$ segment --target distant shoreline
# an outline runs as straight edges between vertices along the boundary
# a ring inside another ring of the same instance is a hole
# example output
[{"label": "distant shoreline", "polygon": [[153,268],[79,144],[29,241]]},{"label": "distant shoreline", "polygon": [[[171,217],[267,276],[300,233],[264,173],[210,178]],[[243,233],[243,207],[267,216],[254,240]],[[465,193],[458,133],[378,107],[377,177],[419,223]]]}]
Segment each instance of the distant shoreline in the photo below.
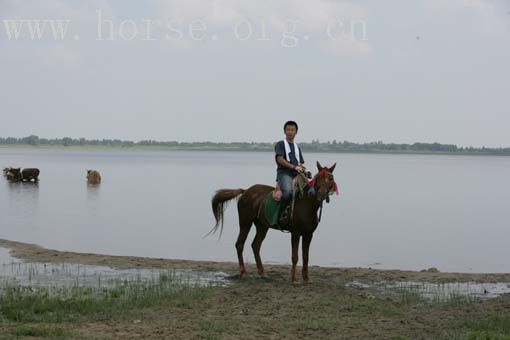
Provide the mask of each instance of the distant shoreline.
[{"label": "distant shoreline", "polygon": [[[59,145],[39,145],[17,144],[0,144],[0,149],[20,149],[43,150],[97,151],[115,151],[138,152],[158,152],[201,151],[224,152],[273,152],[273,148],[253,148],[231,147],[193,146],[155,146],[151,145],[119,146],[87,145],[80,146],[74,145],[69,146]],[[485,151],[458,151],[454,152],[438,151],[401,151],[379,150],[310,150],[303,147],[303,151],[310,153],[347,154],[353,154],[408,155],[437,155],[460,156],[510,156],[510,153],[506,153]]]}]

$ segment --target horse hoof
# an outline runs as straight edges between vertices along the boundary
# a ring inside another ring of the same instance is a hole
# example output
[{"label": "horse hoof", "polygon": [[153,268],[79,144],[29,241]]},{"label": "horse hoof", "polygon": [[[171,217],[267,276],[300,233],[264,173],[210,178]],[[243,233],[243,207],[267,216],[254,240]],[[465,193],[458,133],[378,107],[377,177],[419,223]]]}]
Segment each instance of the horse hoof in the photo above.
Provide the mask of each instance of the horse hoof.
[{"label": "horse hoof", "polygon": [[239,275],[238,278],[241,279],[245,278],[248,274],[246,271],[242,271],[237,275]]},{"label": "horse hoof", "polygon": [[303,282],[305,284],[311,284],[314,282],[312,280],[308,279],[304,279]]},{"label": "horse hoof", "polygon": [[301,285],[301,282],[296,280],[292,280],[292,284],[293,286],[297,286]]}]

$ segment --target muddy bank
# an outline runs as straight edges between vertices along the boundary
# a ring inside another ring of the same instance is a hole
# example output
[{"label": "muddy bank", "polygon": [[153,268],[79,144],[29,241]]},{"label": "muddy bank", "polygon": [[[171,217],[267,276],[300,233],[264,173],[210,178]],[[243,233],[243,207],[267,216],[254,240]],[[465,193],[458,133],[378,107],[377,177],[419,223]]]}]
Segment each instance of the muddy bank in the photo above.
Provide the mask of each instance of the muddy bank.
[{"label": "muddy bank", "polygon": [[[101,305],[96,306],[99,312],[68,311],[62,301],[52,305],[45,296],[35,321],[26,317],[32,314],[32,297],[25,304],[18,296],[0,305],[0,339],[17,339],[28,334],[42,334],[41,338],[80,339],[244,339],[252,340],[271,339],[399,339],[403,340],[420,339],[446,340],[459,339],[507,339],[510,333],[510,294],[504,294],[492,299],[473,299],[455,295],[445,300],[425,299],[411,289],[398,290],[387,285],[381,289],[369,282],[391,281],[395,283],[403,281],[442,283],[451,282],[481,282],[510,281],[510,274],[473,274],[342,268],[310,267],[310,273],[313,284],[293,286],[290,282],[290,268],[286,265],[267,265],[267,278],[259,278],[253,265],[248,267],[250,275],[242,280],[230,279],[228,285],[208,287],[193,294],[173,296],[137,307],[104,309]],[[221,271],[236,277],[237,263],[207,262],[77,253],[52,250],[35,245],[4,240],[0,240],[0,247],[11,249],[12,256],[27,262],[71,263],[106,266],[124,269],[134,268],[185,269],[200,271]],[[66,315],[77,315],[74,319],[53,320],[56,311]],[[69,309],[83,304],[70,303]],[[22,317],[12,317],[13,313]]]},{"label": "muddy bank", "polygon": [[[8,248],[12,256],[28,262],[61,263],[72,263],[88,265],[107,266],[120,269],[143,268],[172,269],[189,269],[197,271],[220,271],[235,275],[238,269],[237,263],[229,262],[220,262],[177,260],[169,259],[126,256],[115,256],[99,254],[70,252],[47,249],[37,245],[0,239],[0,247]],[[367,281],[413,281],[436,282],[493,282],[510,281],[510,273],[500,274],[447,273],[431,271],[422,271],[384,270],[364,268],[339,268],[312,266],[309,271],[315,284],[324,281],[348,281],[352,280]],[[289,273],[290,265],[265,265],[268,275],[284,276]],[[257,276],[254,265],[248,265],[249,274]]]}]

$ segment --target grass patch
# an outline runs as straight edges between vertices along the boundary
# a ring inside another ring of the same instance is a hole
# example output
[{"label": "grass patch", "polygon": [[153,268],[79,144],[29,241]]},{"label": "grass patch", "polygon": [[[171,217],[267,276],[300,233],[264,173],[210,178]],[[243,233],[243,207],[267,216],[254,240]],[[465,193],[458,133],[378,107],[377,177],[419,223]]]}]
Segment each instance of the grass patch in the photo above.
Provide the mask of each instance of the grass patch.
[{"label": "grass patch", "polygon": [[479,301],[477,298],[470,295],[457,293],[458,292],[445,292],[438,288],[437,292],[428,292],[421,287],[417,286],[403,286],[395,288],[387,288],[387,291],[389,291],[395,295],[397,301],[404,306],[415,306],[438,307],[442,308],[447,307],[457,308],[471,305]]},{"label": "grass patch", "polygon": [[508,335],[503,335],[496,332],[489,331],[485,331],[483,332],[472,332],[468,335],[467,339],[470,340],[510,340],[510,336]]},{"label": "grass patch", "polygon": [[445,297],[433,300],[433,304],[434,303],[447,307],[457,308],[471,305],[476,303],[480,300],[470,295],[464,295],[452,293]]},{"label": "grass patch", "polygon": [[211,287],[203,287],[180,282],[162,275],[159,279],[147,280],[138,279],[129,281],[119,281],[108,287],[93,288],[89,287],[48,287],[12,286],[3,287],[0,296],[0,320],[19,322],[54,322],[73,321],[85,316],[97,319],[108,319],[113,316],[126,314],[129,310],[154,306],[164,304],[170,304],[184,308],[190,308],[195,304],[203,300],[211,292]]},{"label": "grass patch", "polygon": [[336,320],[327,318],[313,317],[312,318],[308,317],[301,320],[296,325],[297,329],[309,331],[330,331],[335,329],[337,325]]},{"label": "grass patch", "polygon": [[425,305],[429,302],[417,289],[411,287],[405,288],[400,288],[394,289],[397,296],[397,300],[399,304],[404,306]]},{"label": "grass patch", "polygon": [[493,314],[480,319],[466,321],[466,325],[469,330],[468,340],[510,340],[510,316],[506,315],[499,315]]},{"label": "grass patch", "polygon": [[225,321],[217,320],[202,320],[198,323],[202,332],[201,338],[208,340],[214,340],[221,339],[221,335],[228,329],[227,325]]},{"label": "grass patch", "polygon": [[351,304],[352,311],[359,317],[370,316],[381,316],[387,318],[398,318],[404,315],[405,308],[397,302],[387,300],[376,297],[372,299],[357,301]]},{"label": "grass patch", "polygon": [[465,319],[452,325],[450,330],[445,331],[440,338],[440,340],[510,340],[510,316],[495,314],[491,314],[476,318]]},{"label": "grass patch", "polygon": [[61,339],[70,337],[70,333],[66,330],[59,328],[47,327],[43,328],[28,326],[19,326],[11,330],[11,335],[18,337],[29,337],[48,338],[52,338]]}]

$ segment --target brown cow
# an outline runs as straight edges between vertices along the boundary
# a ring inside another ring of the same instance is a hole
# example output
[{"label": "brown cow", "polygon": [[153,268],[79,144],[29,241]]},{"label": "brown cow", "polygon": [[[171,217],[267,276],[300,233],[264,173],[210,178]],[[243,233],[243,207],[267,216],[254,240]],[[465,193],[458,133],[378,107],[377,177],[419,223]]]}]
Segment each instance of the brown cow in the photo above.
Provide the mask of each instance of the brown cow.
[{"label": "brown cow", "polygon": [[88,184],[99,184],[101,181],[101,177],[100,173],[96,170],[87,170],[87,178]]}]

